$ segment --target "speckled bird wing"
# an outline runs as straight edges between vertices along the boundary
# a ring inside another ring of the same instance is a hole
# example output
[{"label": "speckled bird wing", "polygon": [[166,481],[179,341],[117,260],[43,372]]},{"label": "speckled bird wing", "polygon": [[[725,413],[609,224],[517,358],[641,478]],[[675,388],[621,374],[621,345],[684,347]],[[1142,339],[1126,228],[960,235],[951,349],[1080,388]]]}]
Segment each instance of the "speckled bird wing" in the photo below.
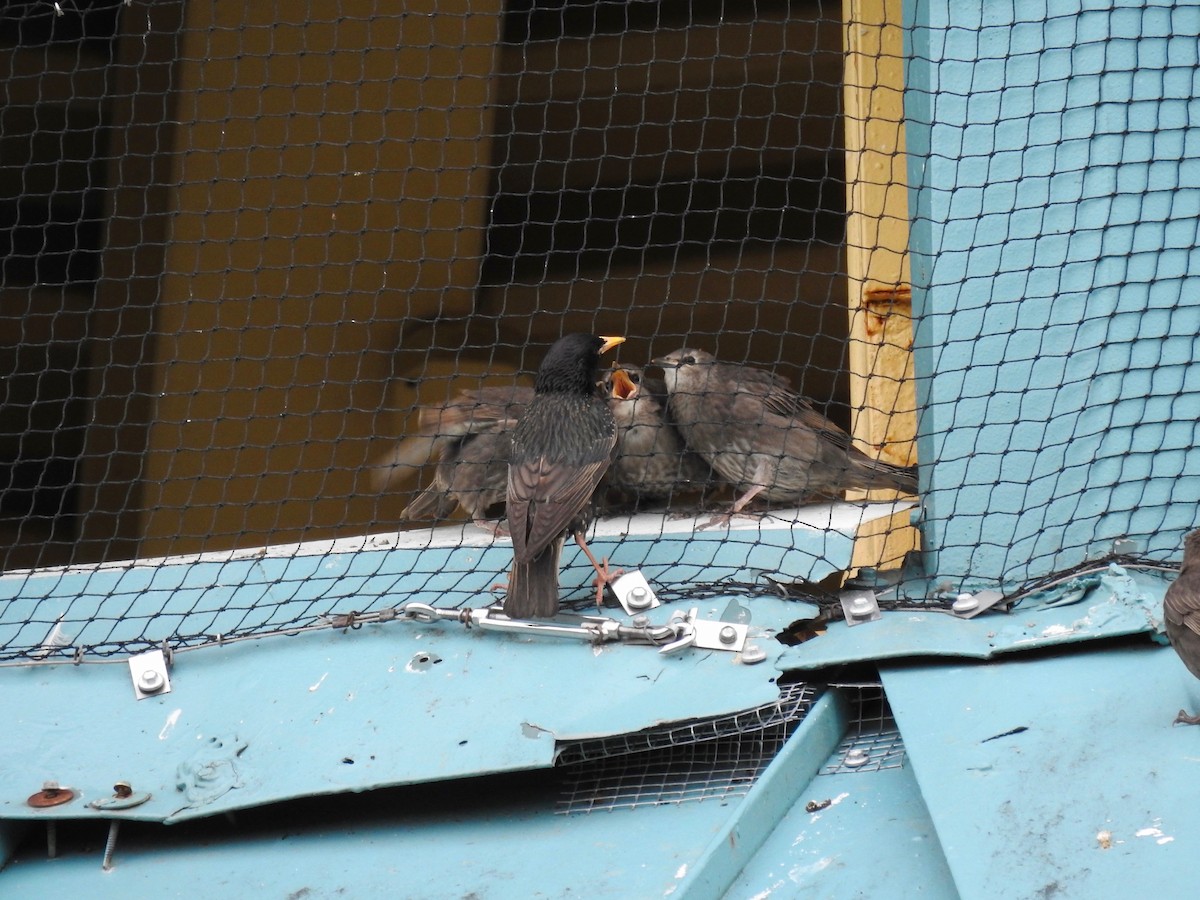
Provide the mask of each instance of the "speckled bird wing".
[{"label": "speckled bird wing", "polygon": [[850,435],[818,411],[807,398],[791,389],[790,385],[782,377],[757,369],[747,369],[739,387],[742,392],[757,397],[768,411],[786,419],[790,419],[816,433],[820,438],[837,447],[849,450],[853,449],[853,440]]},{"label": "speckled bird wing", "polygon": [[1167,619],[1175,624],[1184,626],[1200,636],[1200,579],[1194,571],[1181,575],[1167,590],[1164,600],[1164,614]]}]

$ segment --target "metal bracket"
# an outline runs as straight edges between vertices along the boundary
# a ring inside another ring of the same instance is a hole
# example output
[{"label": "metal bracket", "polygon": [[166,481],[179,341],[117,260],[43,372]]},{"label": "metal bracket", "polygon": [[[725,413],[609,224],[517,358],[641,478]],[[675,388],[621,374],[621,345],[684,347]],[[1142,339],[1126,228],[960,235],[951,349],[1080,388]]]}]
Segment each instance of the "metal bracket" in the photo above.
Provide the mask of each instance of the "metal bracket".
[{"label": "metal bracket", "polygon": [[988,589],[972,593],[961,593],[954,601],[950,609],[951,614],[959,618],[971,619],[991,609],[1001,603],[1005,596],[1002,592],[992,589]]},{"label": "metal bracket", "polygon": [[745,646],[748,634],[748,625],[742,624],[697,619],[698,612],[697,608],[693,608],[686,613],[675,612],[667,624],[676,628],[677,636],[675,640],[661,647],[658,652],[665,654],[672,653],[689,646],[705,649],[741,652]]},{"label": "metal bracket", "polygon": [[611,588],[626,613],[630,615],[638,614],[662,605],[649,583],[639,570],[634,570],[623,575],[611,582]]},{"label": "metal bracket", "polygon": [[847,590],[840,593],[840,600],[846,624],[851,627],[882,618],[875,592],[868,590]]},{"label": "metal bracket", "polygon": [[172,691],[165,655],[160,648],[130,657],[128,661],[136,699],[140,700],[168,693]]}]

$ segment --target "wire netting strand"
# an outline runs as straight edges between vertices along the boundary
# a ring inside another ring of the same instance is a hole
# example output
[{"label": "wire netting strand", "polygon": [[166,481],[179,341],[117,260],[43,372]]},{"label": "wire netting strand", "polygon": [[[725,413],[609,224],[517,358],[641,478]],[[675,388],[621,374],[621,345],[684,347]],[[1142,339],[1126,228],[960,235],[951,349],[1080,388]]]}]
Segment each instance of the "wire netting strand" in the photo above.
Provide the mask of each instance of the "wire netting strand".
[{"label": "wire netting strand", "polygon": [[[896,567],[916,549],[940,595],[905,599],[937,606],[964,585],[994,584],[1012,597],[1113,556],[1171,566],[1200,501],[1196,431],[1200,170],[1192,121],[1200,10],[1151,1],[1109,9],[771,0],[633,3],[470,0],[391,9],[353,1],[330,11],[269,6],[82,0],[14,4],[2,10],[0,144],[0,535],[4,536],[0,661],[109,658],[166,643],[181,649],[316,626],[331,612],[384,610],[410,594],[455,607],[482,605],[495,575],[435,561],[413,573],[365,544],[356,564],[331,556],[339,581],[312,564],[312,543],[468,522],[503,523],[508,440],[547,347],[566,332],[625,335],[616,361],[639,377],[636,407],[602,387],[618,412],[656,403],[678,450],[630,442],[597,501],[602,522],[637,510],[706,520],[740,502],[776,510],[833,500],[911,496],[920,506],[861,528],[848,570]],[[691,419],[651,361],[683,348],[714,355],[741,407],[708,384]],[[673,599],[756,590],[740,572],[661,583]],[[562,575],[565,606],[588,570],[572,563]],[[232,553],[189,570],[177,557]],[[292,565],[234,558],[257,548]],[[486,391],[511,392],[499,413]]]}]

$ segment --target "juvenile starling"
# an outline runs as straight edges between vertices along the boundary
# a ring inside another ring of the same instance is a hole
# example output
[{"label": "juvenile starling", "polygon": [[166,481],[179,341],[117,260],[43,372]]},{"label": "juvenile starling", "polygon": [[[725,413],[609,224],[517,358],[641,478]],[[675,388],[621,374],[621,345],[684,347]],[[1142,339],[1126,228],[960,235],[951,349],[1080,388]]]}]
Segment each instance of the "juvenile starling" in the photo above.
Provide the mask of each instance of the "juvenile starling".
[{"label": "juvenile starling", "polygon": [[506,500],[508,522],[513,544],[514,560],[503,608],[510,618],[551,617],[557,613],[559,559],[566,532],[570,531],[597,571],[597,602],[610,575],[606,562],[597,562],[583,538],[592,496],[609,466],[616,443],[616,428],[611,410],[595,393],[600,353],[619,345],[625,338],[574,334],[563,337],[550,347],[537,373],[533,398],[513,431]]},{"label": "juvenile starling", "polygon": [[605,393],[614,416],[618,432],[617,454],[606,476],[607,485],[637,502],[645,500],[661,500],[702,491],[712,483],[714,476],[708,464],[685,446],[683,438],[667,416],[665,385],[647,377],[638,366],[623,365],[609,370],[604,381]]},{"label": "juvenile starling", "polygon": [[854,447],[849,435],[814,409],[806,399],[793,391],[785,379],[749,366],[722,363],[706,351],[682,349],[653,361],[663,367],[669,398],[669,410],[688,446],[698,453],[740,493],[726,517],[734,516],[758,495],[770,501],[795,503],[810,495],[834,495],[848,489],[892,489],[913,494],[917,488],[914,472],[871,458]]},{"label": "juvenile starling", "polygon": [[433,481],[401,513],[401,520],[410,521],[428,517],[443,520],[459,508],[470,517],[475,525],[495,535],[501,532],[500,526],[489,518],[499,518],[506,497],[511,435],[516,420],[502,419],[489,423],[480,423],[472,432],[452,439],[440,448],[440,458],[435,469]]},{"label": "juvenile starling", "polygon": [[534,395],[531,387],[517,384],[506,386],[485,386],[474,389],[463,389],[442,405],[420,408],[416,433],[397,442],[388,452],[373,463],[370,472],[372,487],[379,491],[391,488],[398,481],[417,471],[432,461],[443,461],[452,456],[454,445],[473,435],[496,430],[498,423],[508,422],[510,429]]},{"label": "juvenile starling", "polygon": [[[1167,590],[1164,599],[1164,617],[1167,636],[1176,652],[1187,668],[1195,676],[1200,679],[1200,528],[1189,533],[1184,539],[1183,558],[1180,574]],[[1190,715],[1181,708],[1175,720],[1175,724],[1200,724],[1200,715]]]}]

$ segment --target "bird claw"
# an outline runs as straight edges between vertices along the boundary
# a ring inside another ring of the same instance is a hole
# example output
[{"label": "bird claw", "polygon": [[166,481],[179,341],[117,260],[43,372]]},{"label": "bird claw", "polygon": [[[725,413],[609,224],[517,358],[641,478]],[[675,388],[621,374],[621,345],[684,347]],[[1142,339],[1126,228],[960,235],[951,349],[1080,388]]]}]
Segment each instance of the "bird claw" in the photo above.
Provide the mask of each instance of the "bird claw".
[{"label": "bird claw", "polygon": [[479,518],[471,520],[475,526],[491,534],[494,538],[505,537],[509,537],[509,532],[506,526],[502,523],[497,521],[495,522]]},{"label": "bird claw", "polygon": [[1185,710],[1181,709],[1175,718],[1172,724],[1200,725],[1200,715],[1190,715]]},{"label": "bird claw", "polygon": [[624,569],[618,569],[614,572],[609,570],[608,560],[606,557],[601,559],[599,566],[596,569],[597,575],[593,582],[596,589],[596,605],[598,610],[603,607],[603,601],[604,589],[619,577],[624,574]]}]

